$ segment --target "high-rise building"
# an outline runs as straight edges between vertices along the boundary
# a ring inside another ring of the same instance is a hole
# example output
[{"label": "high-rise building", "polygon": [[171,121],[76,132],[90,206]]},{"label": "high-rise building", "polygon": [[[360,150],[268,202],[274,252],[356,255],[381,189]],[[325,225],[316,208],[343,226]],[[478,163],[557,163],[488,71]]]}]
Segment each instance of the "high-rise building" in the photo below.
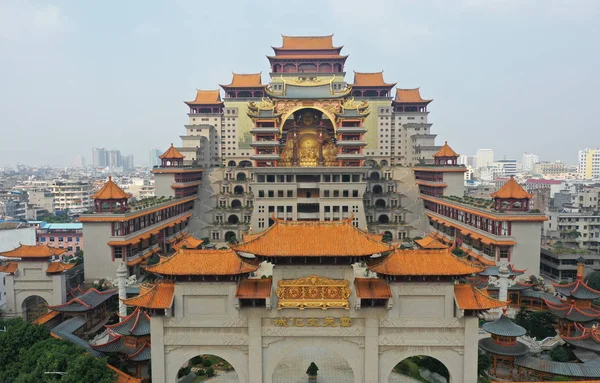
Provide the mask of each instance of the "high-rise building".
[{"label": "high-rise building", "polygon": [[578,152],[578,173],[581,178],[586,179],[595,179],[600,178],[600,149],[596,148],[586,148]]},{"label": "high-rise building", "polygon": [[517,160],[511,159],[505,159],[501,160],[498,160],[492,163],[493,167],[498,169],[497,177],[508,177],[517,175]]},{"label": "high-rise building", "polygon": [[76,168],[81,168],[85,167],[85,159],[81,154],[77,154],[79,155],[74,156],[73,161],[73,166]]},{"label": "high-rise building", "polygon": [[494,153],[492,149],[478,149],[476,153],[476,155],[475,164],[476,168],[484,168],[489,166],[493,164],[494,160]]},{"label": "high-rise building", "polygon": [[55,210],[62,211],[68,210],[73,213],[81,213],[87,211],[91,206],[91,186],[89,182],[85,181],[75,181],[67,180],[63,181],[59,180],[53,182],[48,186],[51,192],[54,196],[54,206]]},{"label": "high-rise building", "polygon": [[103,168],[107,166],[107,152],[105,148],[94,148],[93,151],[93,167],[96,168]]},{"label": "high-rise building", "polygon": [[134,160],[133,155],[124,155],[122,156],[121,157],[121,165],[124,170],[132,170],[135,168],[134,164]]},{"label": "high-rise building", "polygon": [[522,162],[522,166],[523,170],[530,171],[534,170],[534,164],[538,162],[539,162],[539,156],[533,153],[523,153]]},{"label": "high-rise building", "polygon": [[475,167],[476,157],[477,156],[471,155],[460,155],[458,159],[458,164],[467,166],[468,167]]},{"label": "high-rise building", "polygon": [[161,161],[160,161],[159,157],[161,153],[160,149],[156,148],[152,148],[149,152],[149,161],[148,163],[150,168],[160,165]]},{"label": "high-rise building", "polygon": [[106,151],[107,161],[107,166],[112,169],[113,168],[119,168],[123,166],[122,163],[122,158],[121,153],[119,150],[115,149],[110,149]]}]

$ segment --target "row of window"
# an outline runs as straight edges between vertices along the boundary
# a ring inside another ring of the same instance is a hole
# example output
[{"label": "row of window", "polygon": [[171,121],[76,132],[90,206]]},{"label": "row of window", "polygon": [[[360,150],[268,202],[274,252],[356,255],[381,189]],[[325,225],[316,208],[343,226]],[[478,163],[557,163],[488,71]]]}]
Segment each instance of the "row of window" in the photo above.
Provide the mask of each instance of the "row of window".
[{"label": "row of window", "polygon": [[[80,242],[80,237],[70,237],[66,237],[66,241],[68,242],[72,242],[74,238],[76,242]],[[56,241],[56,237],[48,237],[49,238],[49,242],[56,242]],[[58,239],[57,242],[63,242],[65,241],[65,237],[59,237],[57,239]],[[40,242],[45,243],[47,238],[47,237],[41,237],[40,240]]]}]

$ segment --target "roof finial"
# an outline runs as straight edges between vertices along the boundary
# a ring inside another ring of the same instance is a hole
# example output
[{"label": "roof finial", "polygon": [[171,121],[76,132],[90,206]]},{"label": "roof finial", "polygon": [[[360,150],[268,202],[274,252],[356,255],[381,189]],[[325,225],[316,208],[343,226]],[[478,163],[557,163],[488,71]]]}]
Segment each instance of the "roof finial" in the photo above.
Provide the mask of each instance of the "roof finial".
[{"label": "roof finial", "polygon": [[110,175],[109,174],[108,181],[112,181],[112,176]]},{"label": "roof finial", "polygon": [[175,144],[171,143],[171,147],[175,146],[173,145]]},{"label": "roof finial", "polygon": [[506,316],[507,314],[507,307],[503,307],[502,310],[503,314],[501,315]]}]

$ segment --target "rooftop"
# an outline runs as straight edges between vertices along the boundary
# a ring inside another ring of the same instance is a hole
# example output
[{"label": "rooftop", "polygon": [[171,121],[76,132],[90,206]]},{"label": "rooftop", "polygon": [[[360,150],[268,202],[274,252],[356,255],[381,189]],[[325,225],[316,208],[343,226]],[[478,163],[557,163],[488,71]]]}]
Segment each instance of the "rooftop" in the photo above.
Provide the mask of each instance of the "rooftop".
[{"label": "rooftop", "polygon": [[522,336],[526,334],[526,330],[522,327],[516,324],[510,319],[506,315],[502,315],[501,317],[492,322],[488,322],[484,323],[481,327],[487,332],[491,334],[496,335],[510,337],[517,337]]},{"label": "rooftop", "polygon": [[128,299],[122,300],[126,305],[149,309],[167,309],[172,306],[174,293],[174,282],[165,280],[155,284],[141,286],[139,295]]},{"label": "rooftop", "polygon": [[227,85],[221,85],[221,87],[226,88],[253,88],[264,87],[267,85],[262,84],[261,75],[262,71],[258,73],[250,74],[243,74],[233,73],[233,77],[231,83]]},{"label": "rooftop", "polygon": [[282,47],[273,47],[273,49],[278,50],[324,50],[341,49],[341,47],[337,47],[333,46],[333,34],[329,35],[321,36],[288,36],[282,35]]},{"label": "rooftop", "polygon": [[131,195],[125,192],[117,185],[112,181],[112,177],[110,175],[108,180],[100,190],[90,197],[93,199],[104,200],[117,200],[128,199]]},{"label": "rooftop", "polygon": [[203,276],[217,276],[247,274],[257,270],[259,266],[248,263],[231,249],[219,250],[208,250],[186,249],[181,248],[176,253],[169,257],[165,258],[159,263],[145,268],[148,272],[162,275],[177,276],[186,276],[190,275]]},{"label": "rooftop", "polygon": [[170,147],[161,155],[158,157],[161,159],[182,159],[186,157],[174,147],[173,143],[171,143]]},{"label": "rooftop", "polygon": [[113,296],[117,294],[117,289],[103,291],[99,291],[96,289],[92,288],[63,304],[55,306],[48,306],[49,309],[62,312],[83,312],[94,309],[111,298]]},{"label": "rooftop", "polygon": [[416,239],[415,242],[420,247],[423,249],[444,249],[449,247],[439,241],[434,237],[430,235],[427,236],[421,239]]},{"label": "rooftop", "polygon": [[263,299],[270,298],[271,294],[272,286],[272,278],[262,278],[260,279],[242,279],[239,283],[236,292],[235,297],[242,299]]},{"label": "rooftop", "polygon": [[245,237],[245,242],[232,246],[235,251],[268,257],[359,257],[388,252],[393,249],[391,245],[378,241],[372,236],[354,226],[351,219],[336,221],[284,221],[275,219],[275,223],[266,230],[254,235]]},{"label": "rooftop", "polygon": [[395,83],[386,83],[383,76],[383,71],[370,73],[366,72],[358,72],[354,71],[354,78],[352,86],[355,87],[392,87],[396,85]]},{"label": "rooftop", "polygon": [[600,291],[593,289],[586,284],[583,280],[577,279],[576,281],[568,284],[558,284],[552,283],[556,291],[562,295],[567,298],[572,298],[586,300],[592,300],[600,298]]},{"label": "rooftop", "polygon": [[491,197],[495,198],[506,199],[530,199],[533,195],[527,192],[522,186],[518,184],[516,180],[511,176],[509,180],[496,192],[491,194]]},{"label": "rooftop", "polygon": [[367,266],[370,270],[379,274],[395,276],[462,276],[474,274],[483,271],[484,268],[457,257],[451,253],[451,248],[440,250],[405,250],[397,249],[389,255],[374,259],[367,260]]},{"label": "rooftop", "polygon": [[386,280],[377,278],[355,278],[354,282],[355,286],[356,296],[362,299],[388,299],[392,297],[391,290],[389,284]]},{"label": "rooftop", "polygon": [[487,310],[506,306],[508,302],[501,301],[490,296],[489,295],[486,290],[481,290],[470,284],[461,283],[454,286],[454,293],[457,306],[462,310]]},{"label": "rooftop", "polygon": [[191,101],[184,102],[189,105],[214,105],[223,104],[220,96],[220,92],[217,88],[217,90],[197,90],[197,94],[195,100]]},{"label": "rooftop", "polygon": [[127,336],[129,335],[138,336],[150,335],[150,318],[148,314],[143,310],[138,307],[129,316],[125,317],[118,323],[111,325],[107,325],[106,327],[115,333]]},{"label": "rooftop", "polygon": [[433,155],[435,157],[457,157],[459,156],[448,144],[446,140],[445,143],[440,149],[440,150]]},{"label": "rooftop", "polygon": [[408,89],[402,89],[396,88],[396,96],[393,101],[396,103],[429,103],[434,100],[427,100],[422,98],[420,94],[420,88]]},{"label": "rooftop", "polygon": [[0,253],[0,256],[10,258],[19,258],[23,259],[34,258],[49,258],[56,255],[60,255],[66,252],[66,249],[54,248],[44,245],[22,245],[12,250]]}]

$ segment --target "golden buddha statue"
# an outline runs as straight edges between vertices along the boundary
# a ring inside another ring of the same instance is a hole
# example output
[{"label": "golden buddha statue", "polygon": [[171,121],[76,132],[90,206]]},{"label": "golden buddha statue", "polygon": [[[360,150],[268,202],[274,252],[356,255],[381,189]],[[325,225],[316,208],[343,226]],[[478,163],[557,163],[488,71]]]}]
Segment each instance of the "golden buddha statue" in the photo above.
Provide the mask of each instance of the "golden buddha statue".
[{"label": "golden buddha statue", "polygon": [[337,165],[336,156],[337,151],[333,142],[322,125],[317,125],[319,118],[311,111],[305,111],[299,115],[288,132],[285,148],[281,151],[279,166],[297,166],[304,167],[327,166],[333,166]]}]

